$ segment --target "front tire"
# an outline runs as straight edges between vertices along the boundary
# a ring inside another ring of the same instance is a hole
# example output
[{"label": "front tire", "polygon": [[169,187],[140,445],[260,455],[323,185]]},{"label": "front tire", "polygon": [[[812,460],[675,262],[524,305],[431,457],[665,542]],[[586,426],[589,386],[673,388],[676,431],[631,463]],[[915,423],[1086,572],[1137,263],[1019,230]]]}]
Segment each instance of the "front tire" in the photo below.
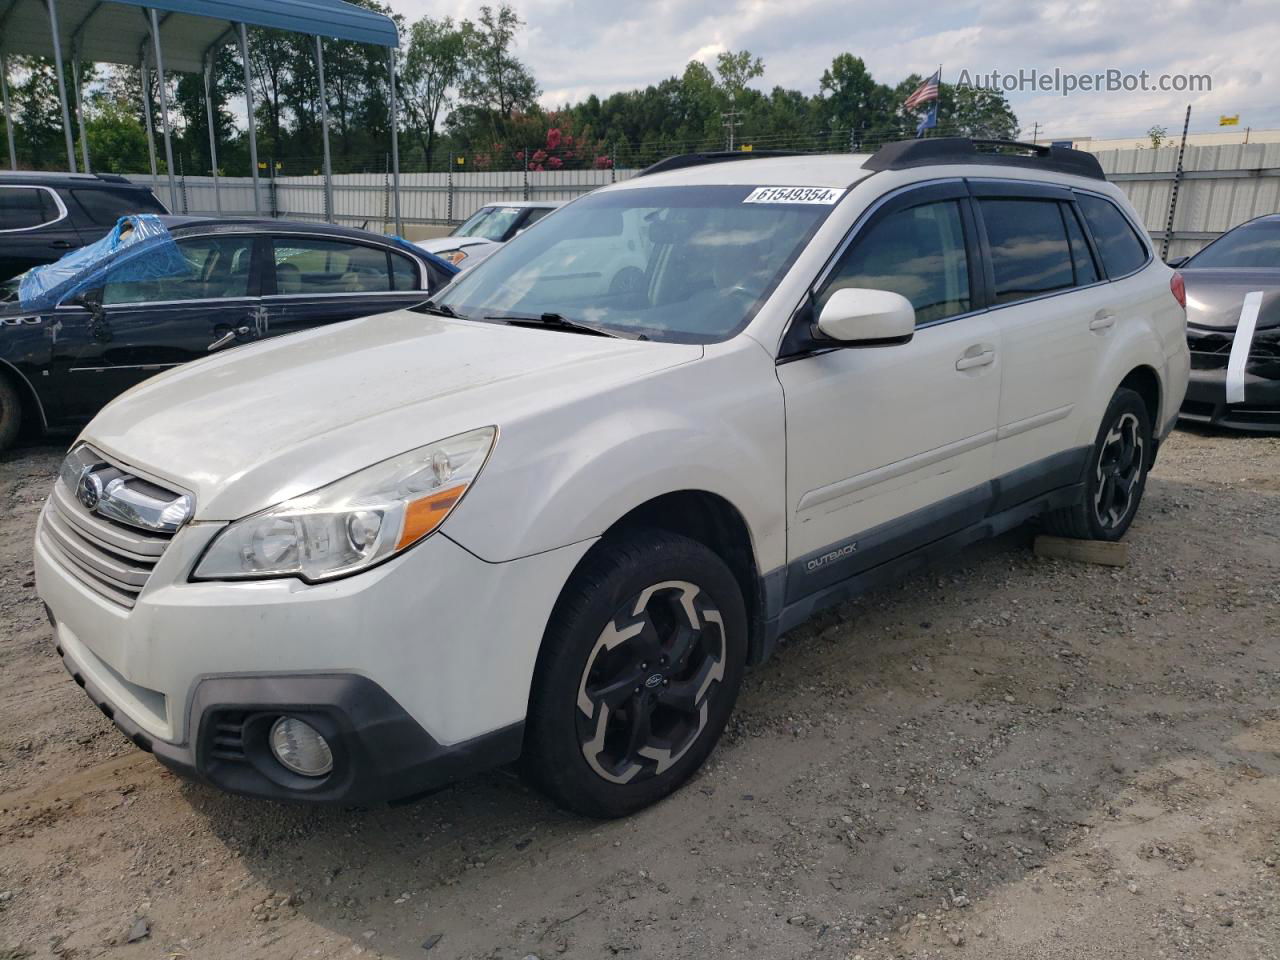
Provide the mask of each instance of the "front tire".
[{"label": "front tire", "polygon": [[618,541],[597,544],[574,573],[553,610],[534,679],[522,763],[525,775],[561,806],[595,818],[623,817],[655,802],[681,786],[710,754],[731,714],[741,682],[747,651],[747,622],[741,590],[727,565],[705,546],[676,534],[645,530]]},{"label": "front tire", "polygon": [[1146,405],[1139,394],[1127,388],[1119,388],[1111,400],[1090,453],[1083,500],[1078,504],[1045,515],[1045,527],[1051,534],[1078,539],[1116,541],[1123,537],[1134,519],[1143,495],[1148,471],[1153,461],[1154,447],[1150,418]]},{"label": "front tire", "polygon": [[16,389],[4,376],[0,374],[0,452],[7,450],[17,439],[22,421],[21,399]]}]

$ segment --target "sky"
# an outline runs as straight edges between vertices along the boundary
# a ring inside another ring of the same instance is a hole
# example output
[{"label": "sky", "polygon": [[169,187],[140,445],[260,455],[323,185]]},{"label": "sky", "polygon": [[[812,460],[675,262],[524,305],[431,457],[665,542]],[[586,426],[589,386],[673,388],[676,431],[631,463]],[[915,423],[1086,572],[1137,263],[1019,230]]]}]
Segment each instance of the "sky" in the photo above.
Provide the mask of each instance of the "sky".
[{"label": "sky", "polygon": [[[1280,129],[1279,70],[1275,51],[1280,50],[1280,5],[1276,0],[1164,0],[1155,6],[1114,0],[995,0],[941,4],[927,0],[661,0],[618,3],[571,0],[511,0],[525,24],[517,48],[542,88],[541,104],[551,108],[586,97],[649,85],[680,72],[694,58],[712,64],[718,51],[747,49],[765,60],[765,75],[751,84],[764,91],[778,85],[815,94],[822,71],[836,54],[847,51],[863,58],[875,79],[893,85],[912,72],[928,75],[941,64],[943,83],[998,71],[1011,76],[1029,70],[1091,74],[1102,71],[1149,72],[1153,84],[1162,75],[1209,75],[1212,90],[1191,92],[1073,92],[1014,91],[1006,94],[1028,136],[1035,130],[1043,137],[1140,137],[1155,124],[1180,133],[1186,104],[1192,104],[1191,131],[1217,130],[1219,115],[1240,115],[1240,128]],[[412,20],[424,15],[475,18],[483,0],[390,0],[393,9]]]}]

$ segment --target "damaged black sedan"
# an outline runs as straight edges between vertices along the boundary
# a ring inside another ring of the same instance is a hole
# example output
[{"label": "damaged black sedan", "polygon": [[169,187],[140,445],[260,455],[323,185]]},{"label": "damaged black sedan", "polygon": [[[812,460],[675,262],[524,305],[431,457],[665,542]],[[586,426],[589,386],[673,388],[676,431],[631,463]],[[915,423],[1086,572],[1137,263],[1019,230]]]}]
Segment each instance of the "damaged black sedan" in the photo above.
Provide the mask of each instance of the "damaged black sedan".
[{"label": "damaged black sedan", "polygon": [[1280,214],[1260,217],[1234,228],[1187,260],[1170,262],[1181,272],[1186,287],[1187,331],[1191,360],[1190,382],[1180,415],[1184,420],[1250,431],[1280,431]]}]

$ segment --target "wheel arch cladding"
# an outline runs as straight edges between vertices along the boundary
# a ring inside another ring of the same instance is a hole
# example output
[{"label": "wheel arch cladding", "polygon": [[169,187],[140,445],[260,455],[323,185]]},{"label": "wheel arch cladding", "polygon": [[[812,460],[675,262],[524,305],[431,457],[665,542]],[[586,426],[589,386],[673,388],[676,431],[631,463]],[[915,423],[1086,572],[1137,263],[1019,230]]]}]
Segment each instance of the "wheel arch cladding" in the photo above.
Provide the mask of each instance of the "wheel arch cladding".
[{"label": "wheel arch cladding", "polygon": [[[632,508],[614,521],[603,533],[599,542],[616,542],[639,530],[658,530],[686,537],[704,546],[718,556],[728,566],[740,588],[749,623],[748,662],[756,662],[761,635],[760,624],[765,615],[766,599],[751,529],[742,512],[722,495],[699,489],[683,489],[658,495]],[[587,562],[585,555],[579,564]]]}]

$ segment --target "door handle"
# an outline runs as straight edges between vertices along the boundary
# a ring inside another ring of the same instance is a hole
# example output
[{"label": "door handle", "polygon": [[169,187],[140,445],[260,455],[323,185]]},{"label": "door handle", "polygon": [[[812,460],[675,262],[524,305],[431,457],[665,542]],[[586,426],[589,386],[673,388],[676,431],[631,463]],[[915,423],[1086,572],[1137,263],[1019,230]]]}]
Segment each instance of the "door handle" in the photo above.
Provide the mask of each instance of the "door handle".
[{"label": "door handle", "polygon": [[991,349],[984,349],[976,353],[967,353],[956,361],[955,366],[956,371],[964,371],[992,364],[995,359],[995,351]]},{"label": "door handle", "polygon": [[215,351],[229,344],[246,337],[253,333],[252,327],[242,326],[228,331],[208,346],[206,350],[210,352]]},{"label": "door handle", "polygon": [[71,242],[64,240],[58,240],[50,242],[49,246],[53,248],[62,250],[71,249],[73,245]]},{"label": "door handle", "polygon": [[1104,309],[1097,312],[1089,324],[1089,329],[1096,332],[1106,330],[1114,326],[1116,320],[1116,316],[1113,312]]}]

